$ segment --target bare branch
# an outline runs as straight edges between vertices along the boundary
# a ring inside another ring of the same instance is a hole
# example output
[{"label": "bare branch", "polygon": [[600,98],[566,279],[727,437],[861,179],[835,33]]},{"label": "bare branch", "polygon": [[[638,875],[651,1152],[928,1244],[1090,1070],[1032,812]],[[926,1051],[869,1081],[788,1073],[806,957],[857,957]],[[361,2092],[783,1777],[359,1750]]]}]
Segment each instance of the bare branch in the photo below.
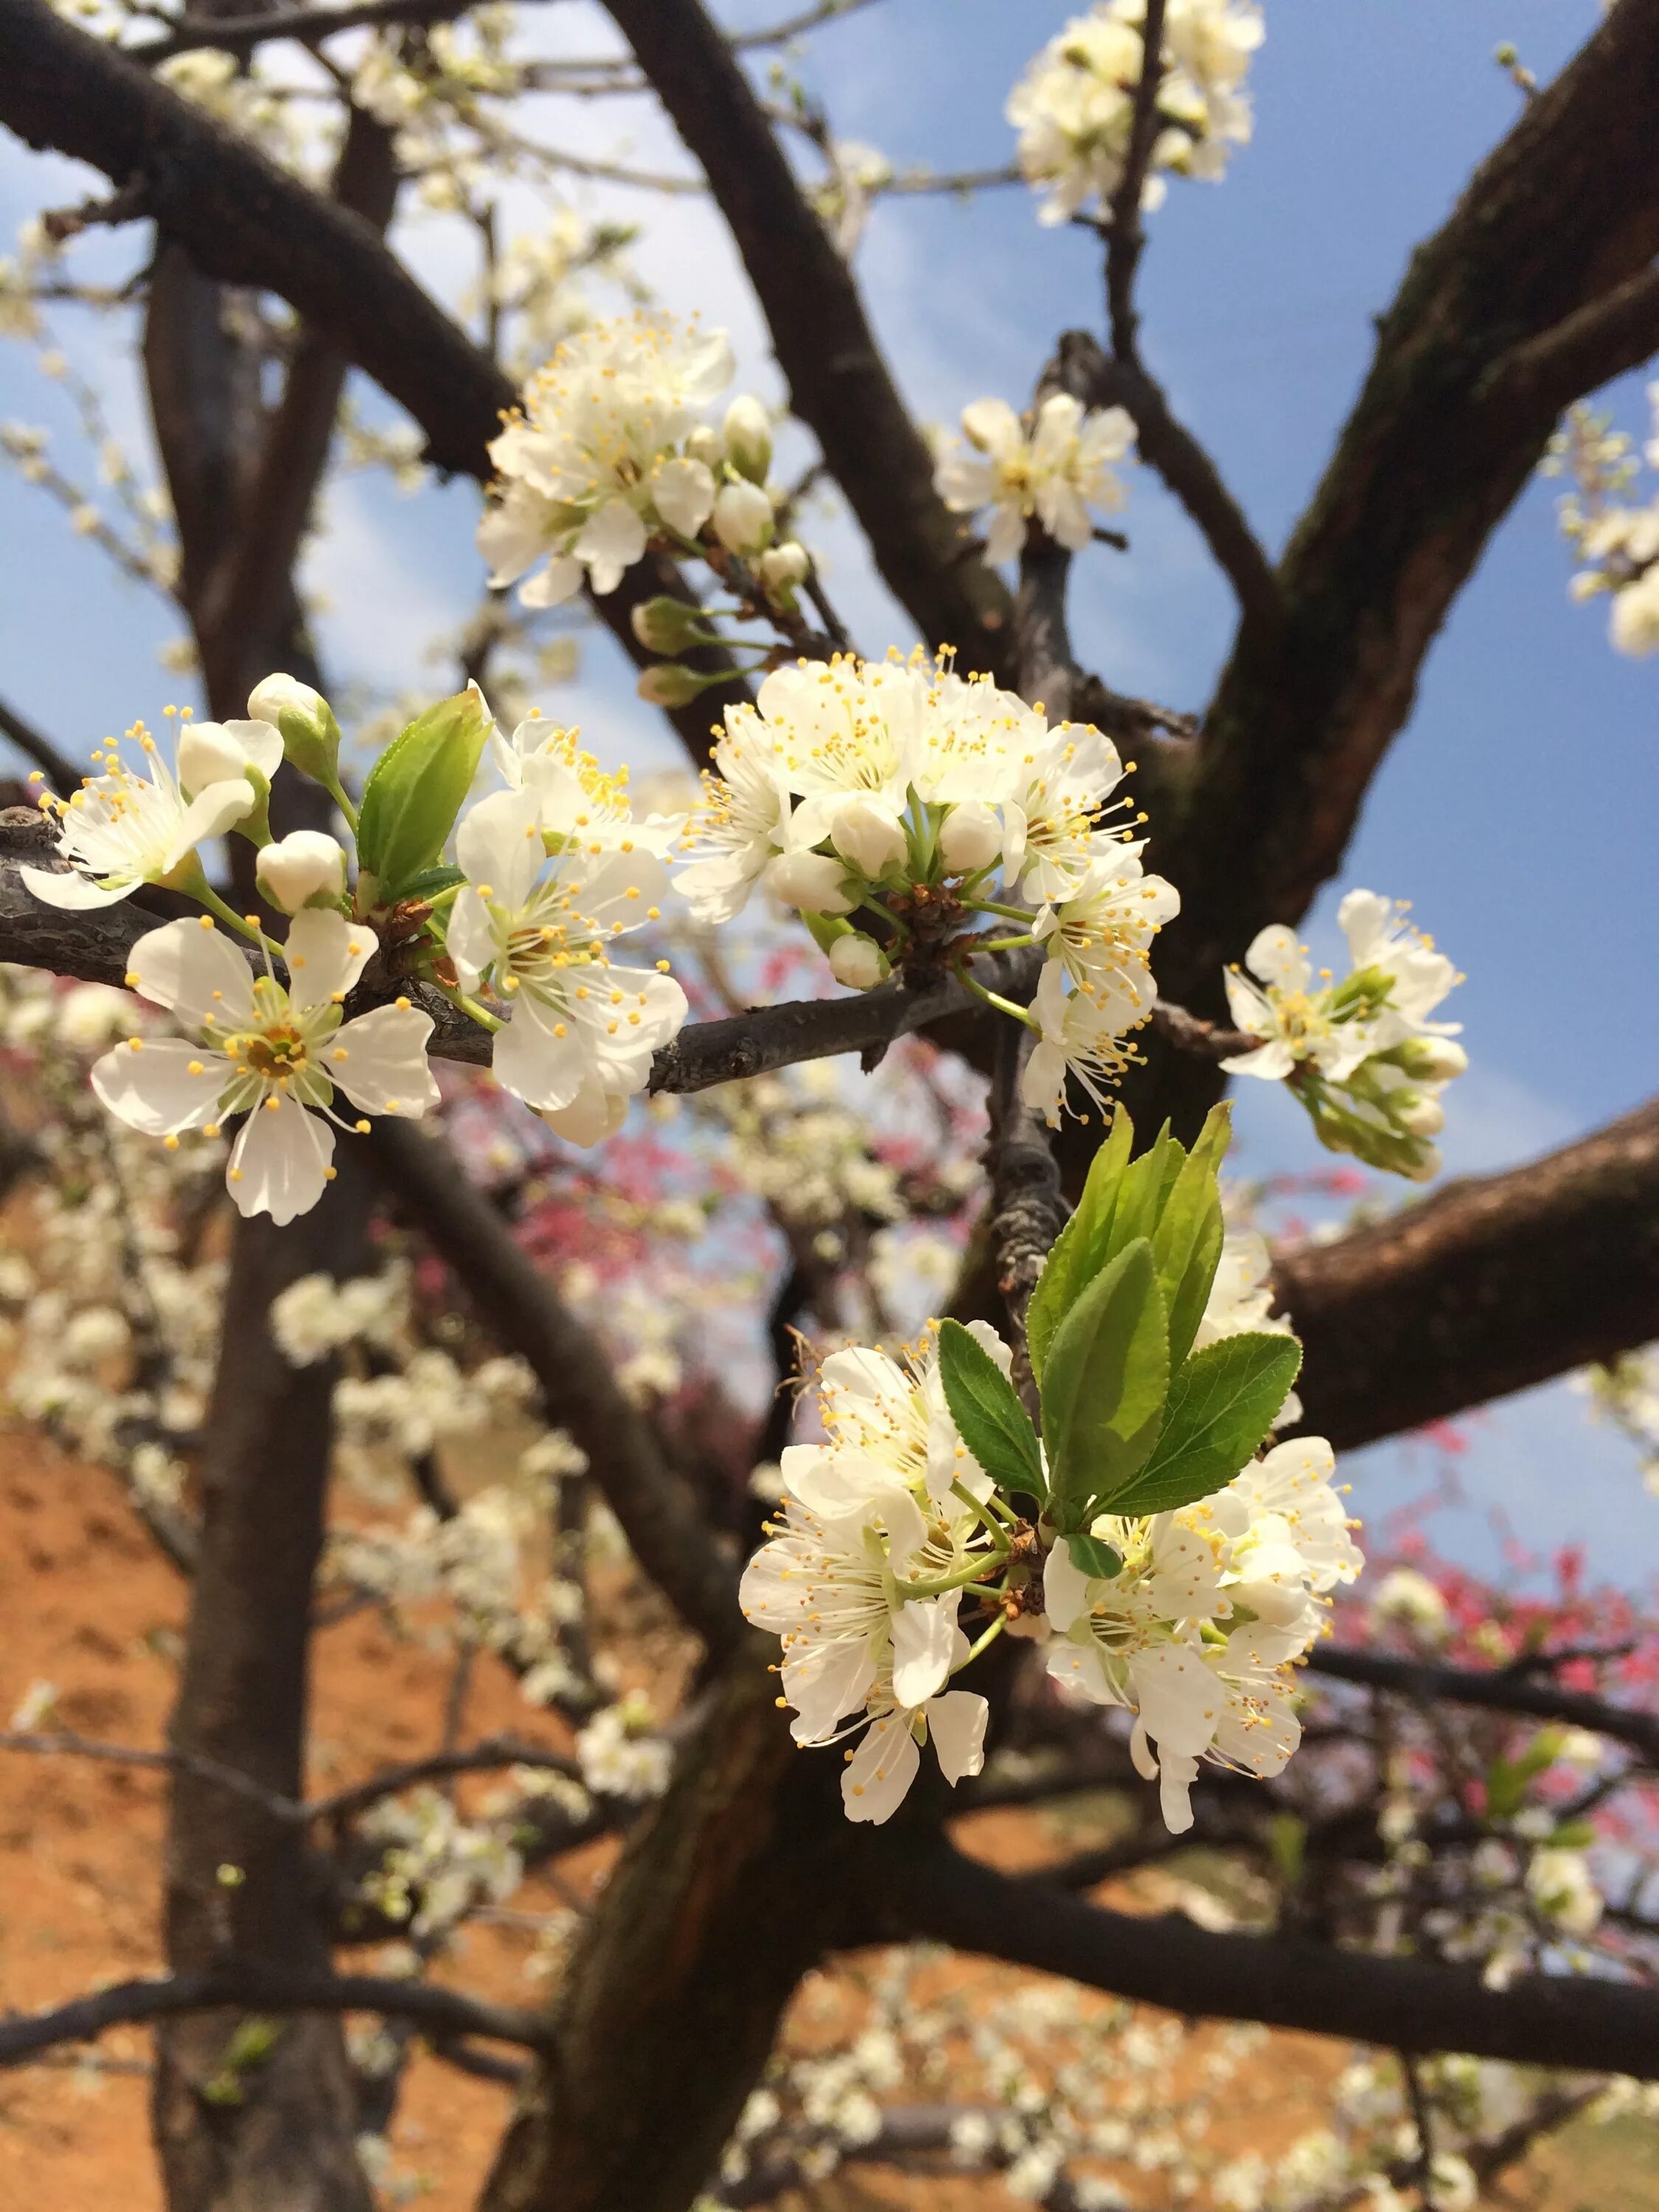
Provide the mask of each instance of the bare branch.
[{"label": "bare branch", "polygon": [[1279,1308],[1292,1315],[1306,1354],[1300,1390],[1308,1427],[1345,1449],[1419,1425],[1659,1337],[1659,1102],[1654,1102],[1580,1142],[1506,1174],[1453,1182],[1422,1203],[1326,1246],[1310,1244],[1275,1256],[1273,1284]]},{"label": "bare branch", "polygon": [[1143,56],[1140,79],[1136,89],[1129,141],[1121,180],[1110,203],[1106,279],[1112,346],[1120,360],[1137,360],[1138,319],[1133,300],[1134,281],[1146,240],[1142,214],[1143,195],[1159,130],[1158,96],[1164,79],[1163,35],[1168,0],[1147,0],[1141,29]]},{"label": "bare branch", "polygon": [[1659,264],[1655,264],[1569,316],[1561,322],[1498,360],[1477,389],[1477,397],[1492,405],[1516,404],[1528,410],[1548,403],[1562,409],[1579,397],[1645,362],[1659,349]]},{"label": "bare branch", "polygon": [[295,1817],[309,1823],[344,1820],[389,1796],[425,1781],[515,1766],[556,1772],[580,1781],[581,1770],[576,1759],[537,1744],[505,1735],[485,1739],[469,1747],[439,1753],[382,1771],[327,1797],[310,1801],[295,1808]]},{"label": "bare branch", "polygon": [[1310,1671],[1339,1680],[1382,1690],[1419,1704],[1449,1702],[1588,1730],[1631,1747],[1647,1764],[1659,1768],[1659,1714],[1619,1707],[1600,1698],[1529,1680],[1506,1671],[1486,1673],[1321,1643],[1314,1647],[1306,1662]]},{"label": "bare branch", "polygon": [[205,48],[246,55],[262,44],[287,38],[313,43],[344,31],[411,25],[423,27],[451,21],[465,14],[477,0],[361,0],[361,4],[336,7],[322,5],[272,9],[265,12],[217,18],[182,15],[174,28],[162,36],[125,49],[133,59],[151,67],[179,53]]},{"label": "bare branch", "polygon": [[469,1997],[447,1988],[368,1975],[290,1974],[255,1962],[232,1961],[200,1972],[130,1980],[43,2013],[0,2016],[0,2068],[26,2063],[39,2051],[64,2042],[90,2040],[113,2027],[143,2023],[228,2007],[264,2013],[339,2013],[361,2010],[405,2020],[446,2037],[473,2037],[538,2049],[550,2041],[544,2019],[532,2012]]},{"label": "bare branch", "polygon": [[1469,1972],[1410,1958],[1369,1955],[1302,1939],[1209,1933],[1176,1916],[1139,1917],[1088,1905],[1044,1881],[1006,1876],[943,1844],[898,1846],[885,1872],[911,1933],[1188,2014],[1246,2020],[1419,2052],[1449,2051],[1529,2064],[1659,2078],[1659,1993],[1583,1976],[1525,1977],[1496,1990]]},{"label": "bare branch", "polygon": [[53,789],[63,797],[77,788],[87,771],[74,765],[47,738],[13,710],[3,700],[0,700],[0,732],[41,769]]}]

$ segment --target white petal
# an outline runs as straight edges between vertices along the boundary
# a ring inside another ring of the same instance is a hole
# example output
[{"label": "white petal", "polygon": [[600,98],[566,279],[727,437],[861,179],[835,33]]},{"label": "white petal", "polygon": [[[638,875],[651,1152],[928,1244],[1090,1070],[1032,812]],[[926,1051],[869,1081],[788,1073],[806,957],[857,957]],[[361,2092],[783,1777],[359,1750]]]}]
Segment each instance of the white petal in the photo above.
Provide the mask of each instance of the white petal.
[{"label": "white petal", "polygon": [[571,550],[576,556],[596,568],[625,568],[643,556],[647,537],[642,520],[632,506],[622,500],[615,499],[607,501],[589,517]]},{"label": "white petal", "polygon": [[497,793],[480,801],[462,820],[457,836],[457,861],[472,885],[489,885],[495,902],[514,913],[525,904],[546,859],[539,829],[539,802],[534,792],[521,790]]},{"label": "white petal", "polygon": [[[784,1692],[797,1711],[790,1729],[797,1742],[808,1743],[828,1738],[842,1716],[863,1707],[874,1681],[876,1670],[868,1642],[860,1638],[827,1638],[805,1646],[794,1644],[782,1670]],[[798,1617],[787,1623],[793,1628]]]},{"label": "white petal", "polygon": [[540,1111],[568,1107],[577,1097],[588,1070],[587,1054],[573,1023],[562,1039],[535,1018],[527,1002],[495,1036],[491,1063],[495,1078],[503,1087]]},{"label": "white petal", "polygon": [[1024,434],[1018,416],[1006,400],[989,397],[971,404],[962,410],[963,429],[975,447],[1000,459],[1018,449],[1024,441]]},{"label": "white petal", "polygon": [[551,556],[544,567],[522,585],[518,594],[520,604],[530,608],[545,608],[565,604],[579,592],[583,580],[583,564],[572,555]]},{"label": "white petal", "polygon": [[953,1592],[939,1598],[906,1603],[901,1608],[893,1624],[892,1638],[894,1694],[902,1705],[914,1708],[921,1705],[940,1691],[948,1677],[956,1637],[956,1615],[961,1593]]},{"label": "white petal", "polygon": [[653,499],[658,513],[671,528],[689,538],[696,538],[714,508],[715,489],[713,474],[703,462],[678,457],[662,465],[653,479]]},{"label": "white petal", "polygon": [[981,1772],[984,1763],[984,1740],[988,1714],[988,1702],[982,1695],[957,1690],[930,1700],[926,1710],[928,1729],[945,1779],[954,1787],[961,1779]]},{"label": "white petal", "polygon": [[1368,890],[1356,889],[1346,894],[1339,907],[1337,920],[1346,939],[1353,965],[1359,969],[1370,964],[1386,934],[1393,914],[1390,901]]},{"label": "white petal", "polygon": [[453,905],[446,939],[446,949],[455,963],[461,988],[468,993],[475,989],[483,973],[495,960],[500,951],[489,910],[470,884],[460,889]]},{"label": "white petal", "polygon": [[566,1108],[544,1110],[541,1118],[548,1128],[568,1142],[586,1149],[605,1141],[621,1127],[627,1115],[629,1096],[605,1089],[596,1075],[586,1074],[574,1099]]},{"label": "white petal", "polygon": [[1288,1044],[1274,1038],[1254,1049],[1223,1060],[1219,1065],[1229,1073],[1249,1075],[1269,1080],[1280,1080],[1289,1076],[1297,1064]]},{"label": "white petal", "polygon": [[315,1206],[323,1193],[334,1150],[334,1133],[328,1123],[299,1106],[292,1098],[282,1098],[274,1110],[261,1106],[250,1112],[233,1148],[227,1185],[238,1211],[246,1217],[265,1212],[279,1227]]},{"label": "white petal", "polygon": [[477,548],[488,564],[490,586],[499,588],[511,584],[533,565],[546,542],[551,501],[523,483],[513,483],[500,502],[486,507],[477,532]]},{"label": "white petal", "polygon": [[1257,933],[1246,951],[1245,963],[1264,982],[1285,990],[1304,990],[1311,977],[1311,968],[1293,931],[1283,924],[1269,924]]},{"label": "white petal", "polygon": [[367,1114],[393,1113],[417,1119],[439,1103],[440,1094],[426,1054],[434,1024],[429,1016],[416,1007],[380,1006],[345,1024],[337,1032],[330,1048],[328,1072],[332,1080]]},{"label": "white petal", "polygon": [[1044,1611],[1054,1630],[1063,1634],[1088,1608],[1088,1578],[1073,1560],[1068,1543],[1062,1538],[1056,1541],[1047,1559],[1044,1573]]},{"label": "white petal", "polygon": [[109,889],[76,872],[52,872],[25,865],[18,871],[26,886],[39,901],[61,910],[88,910],[112,905],[129,896],[132,884]]},{"label": "white petal", "polygon": [[136,942],[127,961],[133,988],[143,997],[174,1012],[185,1026],[230,1034],[252,1024],[254,1008],[252,975],[246,960],[227,936],[190,918],[181,918],[148,933]]},{"label": "white petal", "polygon": [[890,1818],[906,1796],[920,1766],[920,1753],[906,1716],[900,1713],[874,1721],[842,1774],[842,1789],[846,1814],[851,1820],[879,1824]]},{"label": "white petal", "polygon": [[250,762],[269,782],[272,780],[283,758],[283,744],[279,730],[263,718],[230,720],[221,726],[239,744]]},{"label": "white petal", "polygon": [[145,1040],[136,1050],[131,1043],[119,1044],[96,1061],[89,1074],[93,1089],[105,1107],[127,1125],[149,1135],[166,1135],[208,1127],[217,1118],[219,1096],[230,1071],[222,1056],[205,1053],[179,1039]]},{"label": "white petal", "polygon": [[198,793],[185,808],[164,856],[161,873],[169,873],[199,844],[220,836],[252,811],[256,802],[253,787],[243,776],[211,784]]},{"label": "white petal", "polygon": [[304,909],[291,920],[283,952],[291,975],[290,996],[295,1006],[305,1008],[325,1006],[337,994],[346,994],[356,985],[379,945],[374,930],[332,909]]}]

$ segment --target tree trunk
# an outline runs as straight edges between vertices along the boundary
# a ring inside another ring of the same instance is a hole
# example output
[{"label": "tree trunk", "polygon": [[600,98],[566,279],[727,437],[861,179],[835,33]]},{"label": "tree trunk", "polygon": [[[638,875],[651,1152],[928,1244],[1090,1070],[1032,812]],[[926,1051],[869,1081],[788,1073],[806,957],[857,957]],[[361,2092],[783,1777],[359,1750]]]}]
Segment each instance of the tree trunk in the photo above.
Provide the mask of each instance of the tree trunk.
[{"label": "tree trunk", "polygon": [[[345,1147],[337,1178],[315,1211],[281,1231],[262,1218],[236,1224],[221,1355],[203,1469],[203,1521],[183,1678],[172,1728],[173,1746],[236,1770],[271,1794],[293,1800],[302,1795],[313,1582],[323,1539],[334,1364],[289,1368],[271,1339],[266,1317],[272,1297],[301,1275],[323,1269],[344,1278],[367,1264],[368,1176]],[[179,2020],[160,2033],[152,2115],[171,2212],[368,2212],[373,2200],[356,2160],[355,2097],[339,2020],[311,2015],[265,2023],[228,2010]],[[166,1863],[166,1937],[173,1970],[204,1969],[228,1954],[301,1970],[329,1966],[326,1923],[303,1831],[253,1799],[184,1771],[175,1777]]]},{"label": "tree trunk", "polygon": [[797,1753],[775,1703],[775,1640],[746,1640],[714,1680],[708,1718],[686,1746],[668,1796],[635,1837],[589,1921],[555,2006],[557,2046],[526,2087],[481,2202],[481,2212],[684,2212],[705,2186],[773,2045],[781,2015],[800,1978],[828,1948],[856,1941],[848,1829],[836,1796],[841,1763],[830,1755]]}]

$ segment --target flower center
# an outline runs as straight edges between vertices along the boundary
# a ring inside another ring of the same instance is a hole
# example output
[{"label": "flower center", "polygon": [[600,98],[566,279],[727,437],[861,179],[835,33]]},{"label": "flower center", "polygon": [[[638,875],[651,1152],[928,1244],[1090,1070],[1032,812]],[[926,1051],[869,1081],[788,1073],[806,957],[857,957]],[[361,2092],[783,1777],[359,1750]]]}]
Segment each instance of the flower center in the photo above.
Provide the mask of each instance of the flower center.
[{"label": "flower center", "polygon": [[305,1066],[308,1054],[303,1036],[291,1024],[281,1024],[242,1040],[241,1055],[249,1069],[268,1081],[286,1082]]}]

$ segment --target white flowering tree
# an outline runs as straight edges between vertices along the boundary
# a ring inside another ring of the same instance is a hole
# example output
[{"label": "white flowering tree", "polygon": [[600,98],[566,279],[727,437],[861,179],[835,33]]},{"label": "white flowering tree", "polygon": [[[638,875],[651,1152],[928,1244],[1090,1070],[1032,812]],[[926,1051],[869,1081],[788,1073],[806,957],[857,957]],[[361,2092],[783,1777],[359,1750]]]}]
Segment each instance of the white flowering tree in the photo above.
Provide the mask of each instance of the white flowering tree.
[{"label": "white flowering tree", "polygon": [[[42,1245],[0,1291],[12,1309],[13,1406],[118,1468],[157,1541],[191,1580],[191,1621],[167,1749],[95,1745],[52,1729],[44,1689],[4,1745],[18,1753],[148,1758],[167,1768],[166,1972],[0,2024],[0,2063],[156,2021],[155,2132],[172,2212],[363,2212],[415,2034],[457,2064],[518,2085],[483,2202],[490,2212],[690,2212],[810,2187],[847,2156],[996,2173],[1054,2209],[1133,2202],[1109,2176],[1150,2108],[1175,2146],[1164,2164],[1216,2206],[1462,2204],[1542,2133],[1659,2074],[1654,1928],[1635,1891],[1610,1913],[1584,1825],[1659,1761],[1659,1723],[1606,1673],[1650,1633],[1642,1623],[1546,1617],[1398,1567],[1382,1581],[1369,1639],[1330,1638],[1363,1562],[1335,1451],[1443,1419],[1590,1362],[1604,1403],[1651,1443],[1647,1371],[1630,1357],[1659,1331],[1659,1118],[1649,1109],[1529,1168],[1453,1188],[1328,1240],[1272,1253],[1225,1182],[1230,1076],[1282,1085],[1332,1153],[1430,1181],[1445,1092],[1468,1065],[1443,1013],[1459,977],[1403,907],[1352,889],[1346,973],[1315,972],[1296,929],[1345,848],[1430,644],[1490,534],[1552,453],[1578,486],[1565,521],[1616,641],[1641,652],[1659,570],[1632,468],[1605,425],[1565,410],[1659,348],[1659,10],[1619,0],[1556,82],[1528,100],[1380,321],[1376,360],[1306,514],[1275,562],[1142,356],[1135,286],[1148,217],[1186,178],[1216,179],[1249,134],[1254,0],[1106,0],[1064,25],[1012,90],[1006,173],[914,173],[840,142],[772,56],[860,0],[729,37],[697,0],[610,0],[622,42],[602,56],[521,43],[514,11],[419,0],[185,10],[0,0],[0,121],[30,146],[78,158],[111,191],[45,211],[0,283],[9,334],[38,339],[54,298],[137,320],[163,495],[147,502],[118,454],[109,523],[37,435],[9,429],[6,450],[25,480],[188,621],[205,713],[133,726],[86,773],[9,714],[6,728],[40,764],[41,804],[0,817],[7,1039],[32,1072],[4,1172],[39,1185]],[[767,321],[815,480],[833,484],[910,627],[854,646],[828,590],[803,489],[774,473],[776,424],[718,329],[627,296],[626,236],[549,206],[541,228],[509,238],[507,185],[613,167],[536,142],[526,105],[652,92],[729,228]],[[937,450],[907,412],[852,267],[871,204],[886,192],[1032,187],[1044,222],[1098,234],[1102,311],[1057,335],[1036,389],[969,405]],[[480,487],[479,613],[450,696],[354,719],[319,667],[295,581],[325,471],[341,462],[471,477]],[[1169,2039],[1026,1994],[987,2021],[915,1993],[938,1943],[1179,2014],[1309,2029],[1393,2053],[1345,2090],[1343,2133],[1273,2172],[1196,2149]],[[459,1684],[481,1654],[514,1670],[525,1731],[307,1796],[308,1653],[320,1606],[443,1601]],[[1073,647],[1072,565],[1111,532],[1132,455],[1162,477],[1201,532],[1238,601],[1227,664],[1201,710],[1123,696]],[[591,1909],[559,1935],[540,2008],[489,2003],[428,1977],[468,1914],[513,1894],[526,1865],[622,1838]],[[603,736],[520,710],[568,641],[551,610],[583,609],[605,625],[702,775],[698,789],[636,788]],[[739,1187],[773,1241],[746,1283],[781,1394],[757,1423],[707,1358],[687,1419],[698,1291],[661,1255]],[[1273,1885],[1258,1933],[1146,1920],[1086,1900],[1106,1875],[1148,1864],[1190,1832]],[[951,1824],[964,1812],[1103,1786],[1127,1794],[1127,1835],[1037,1879],[975,1856]],[[683,1692],[623,1693],[594,1648],[596,1547],[654,1595]],[[830,1957],[890,1946],[864,2031],[832,2064],[779,2024],[809,1971]],[[386,241],[400,192],[455,217],[479,251],[481,307],[425,289]],[[626,1198],[607,1151],[632,1112],[685,1101],[681,1169],[702,1196]],[[101,293],[76,274],[76,240],[112,227],[139,240],[133,283]],[[445,1447],[463,1433],[510,1452],[514,1477],[462,1497]],[[627,1297],[592,1257],[625,1201],[645,1263]],[[348,403],[352,369],[404,410],[407,437],[367,425]],[[431,1786],[469,1770],[510,1779],[476,1818]],[[538,1246],[550,1187],[578,1194],[556,1261]],[[398,1939],[380,1972],[341,1964],[344,1948]],[[930,1147],[892,1140],[882,1118],[936,1127]]]}]

